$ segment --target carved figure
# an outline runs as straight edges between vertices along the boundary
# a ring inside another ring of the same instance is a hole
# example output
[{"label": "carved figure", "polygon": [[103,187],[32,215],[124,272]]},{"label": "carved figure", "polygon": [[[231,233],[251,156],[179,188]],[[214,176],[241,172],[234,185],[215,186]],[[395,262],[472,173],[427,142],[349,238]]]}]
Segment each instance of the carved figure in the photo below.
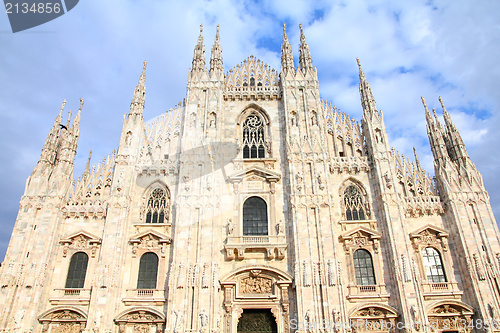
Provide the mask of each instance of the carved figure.
[{"label": "carved figure", "polygon": [[227,235],[230,236],[233,234],[234,230],[234,225],[231,218],[228,218],[227,221]]},{"label": "carved figure", "polygon": [[282,220],[281,220],[277,223],[276,227],[277,233],[278,235],[282,235],[284,232],[284,224]]}]

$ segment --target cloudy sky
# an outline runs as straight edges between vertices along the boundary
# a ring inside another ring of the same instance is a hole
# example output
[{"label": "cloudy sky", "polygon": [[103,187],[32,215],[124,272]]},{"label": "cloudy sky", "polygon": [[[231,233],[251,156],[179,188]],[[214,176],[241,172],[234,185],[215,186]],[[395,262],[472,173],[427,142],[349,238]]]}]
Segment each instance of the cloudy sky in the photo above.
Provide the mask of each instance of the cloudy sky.
[{"label": "cloudy sky", "polygon": [[440,111],[438,96],[442,96],[446,106],[463,137],[470,155],[483,176],[496,216],[500,217],[500,179],[496,172],[500,157],[495,148],[500,145],[500,65],[500,1],[494,0],[410,0],[346,0],[342,1],[276,0],[237,1],[233,0],[187,1],[82,0],[73,10],[57,19],[29,30],[12,34],[6,13],[0,14],[0,150],[2,154],[0,185],[0,261],[4,256],[16,217],[20,198],[24,190],[25,181],[38,161],[43,143],[63,100],[67,99],[66,110],[78,111],[80,96],[85,100],[82,116],[80,141],[76,161],[76,177],[82,173],[90,149],[95,163],[118,146],[123,114],[127,112],[144,60],[148,59],[145,119],[150,119],[166,111],[184,98],[187,76],[200,26],[203,22],[207,59],[219,23],[225,69],[229,70],[252,54],[276,69],[280,69],[280,49],[283,22],[287,28],[296,59],[298,55],[299,23],[303,24],[306,36],[319,77],[322,96],[359,121],[362,112],[359,99],[356,57],[360,59],[375,96],[378,108],[383,110],[391,145],[409,157],[415,145],[423,166],[433,174],[432,158],[426,134],[424,111],[419,96],[425,96],[429,107]]}]

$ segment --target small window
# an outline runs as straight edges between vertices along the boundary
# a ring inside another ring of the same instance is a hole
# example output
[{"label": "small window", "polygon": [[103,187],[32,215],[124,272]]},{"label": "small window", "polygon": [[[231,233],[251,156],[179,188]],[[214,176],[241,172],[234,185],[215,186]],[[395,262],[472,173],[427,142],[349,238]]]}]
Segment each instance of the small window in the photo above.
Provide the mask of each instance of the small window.
[{"label": "small window", "polygon": [[88,255],[83,252],[76,252],[71,258],[66,281],[65,288],[83,288],[84,286],[85,279],[88,262]]},{"label": "small window", "polygon": [[158,256],[154,253],[148,252],[141,256],[140,262],[138,278],[137,289],[156,289],[157,280],[158,264]]},{"label": "small window", "polygon": [[355,272],[356,280],[356,285],[375,285],[375,278],[372,258],[370,253],[366,250],[362,249],[357,249],[353,256]]},{"label": "small window", "polygon": [[423,250],[423,263],[425,268],[427,279],[429,282],[433,283],[446,282],[446,277],[444,271],[440,254],[437,250],[431,247],[428,247]]},{"label": "small window", "polygon": [[344,192],[344,196],[345,216],[346,220],[365,220],[365,214],[363,206],[363,198],[358,188],[353,185],[349,185]]},{"label": "small window", "polygon": [[258,235],[268,235],[268,227],[267,210],[267,206],[264,200],[258,197],[251,197],[244,202],[243,209],[243,236]]},{"label": "small window", "polygon": [[264,130],[264,126],[263,122],[259,116],[254,113],[246,118],[243,124],[243,158],[265,158],[265,145]]},{"label": "small window", "polygon": [[164,189],[158,188],[154,189],[149,197],[147,205],[146,223],[164,223],[165,217],[165,211],[167,208],[167,197]]}]

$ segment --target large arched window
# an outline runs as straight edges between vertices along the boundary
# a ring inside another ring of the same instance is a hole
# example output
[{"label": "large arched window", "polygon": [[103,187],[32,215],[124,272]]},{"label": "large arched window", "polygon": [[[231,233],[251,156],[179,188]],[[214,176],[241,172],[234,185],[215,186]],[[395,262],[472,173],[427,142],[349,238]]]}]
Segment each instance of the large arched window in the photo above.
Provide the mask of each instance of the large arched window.
[{"label": "large arched window", "polygon": [[151,193],[148,199],[147,206],[146,223],[164,223],[165,215],[168,214],[168,204],[166,192],[165,190],[160,188],[155,188]]},{"label": "large arched window", "polygon": [[375,285],[375,278],[372,258],[370,253],[366,250],[362,249],[359,249],[354,252],[353,258],[355,271],[356,281],[356,285]]},{"label": "large arched window", "polygon": [[138,277],[137,289],[156,289],[157,280],[158,264],[158,256],[154,253],[148,252],[141,256]]},{"label": "large arched window", "polygon": [[265,158],[265,146],[264,127],[264,123],[260,117],[256,114],[252,114],[247,117],[243,123],[243,158]]},{"label": "large arched window", "polygon": [[268,235],[268,227],[267,210],[267,206],[264,200],[258,197],[250,197],[244,202],[243,209],[243,235]]},{"label": "large arched window", "polygon": [[431,247],[428,247],[423,250],[423,265],[424,265],[428,282],[435,283],[446,282],[446,277],[444,271],[440,254],[437,250]]},{"label": "large arched window", "polygon": [[365,212],[363,206],[363,197],[358,188],[353,185],[348,185],[344,191],[344,198],[345,214],[346,220],[365,220]]},{"label": "large arched window", "polygon": [[85,279],[88,262],[88,255],[83,252],[76,252],[71,258],[66,281],[65,288],[83,288],[84,286]]}]

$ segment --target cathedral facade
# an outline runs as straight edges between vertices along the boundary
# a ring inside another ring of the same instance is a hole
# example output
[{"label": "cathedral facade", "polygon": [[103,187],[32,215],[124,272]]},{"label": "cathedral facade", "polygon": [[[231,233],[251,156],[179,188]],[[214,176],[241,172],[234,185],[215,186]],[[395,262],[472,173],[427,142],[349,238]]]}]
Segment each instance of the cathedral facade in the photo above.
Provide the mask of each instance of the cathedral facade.
[{"label": "cathedral facade", "polygon": [[298,67],[284,28],[281,50],[281,68],[278,72],[252,56],[225,73],[218,30],[207,64],[201,30],[195,49],[184,101],[147,123],[143,118],[146,62],[134,93],[129,113],[124,116],[119,148],[93,167],[89,162],[83,174],[73,181],[74,160],[79,136],[80,110],[71,123],[62,124],[64,103],[49,133],[38,162],[27,182],[0,277],[0,328],[1,332],[66,333],[93,332],[107,333],[216,332],[456,332],[497,331],[500,312],[500,235],[480,173],[471,161],[461,137],[442,101],[444,123],[423,102],[429,140],[434,159],[435,181],[421,166],[416,155],[413,162],[390,148],[382,112],[377,109],[372,92],[358,60],[363,117],[358,122],[320,98],[318,77],[301,27]]}]

